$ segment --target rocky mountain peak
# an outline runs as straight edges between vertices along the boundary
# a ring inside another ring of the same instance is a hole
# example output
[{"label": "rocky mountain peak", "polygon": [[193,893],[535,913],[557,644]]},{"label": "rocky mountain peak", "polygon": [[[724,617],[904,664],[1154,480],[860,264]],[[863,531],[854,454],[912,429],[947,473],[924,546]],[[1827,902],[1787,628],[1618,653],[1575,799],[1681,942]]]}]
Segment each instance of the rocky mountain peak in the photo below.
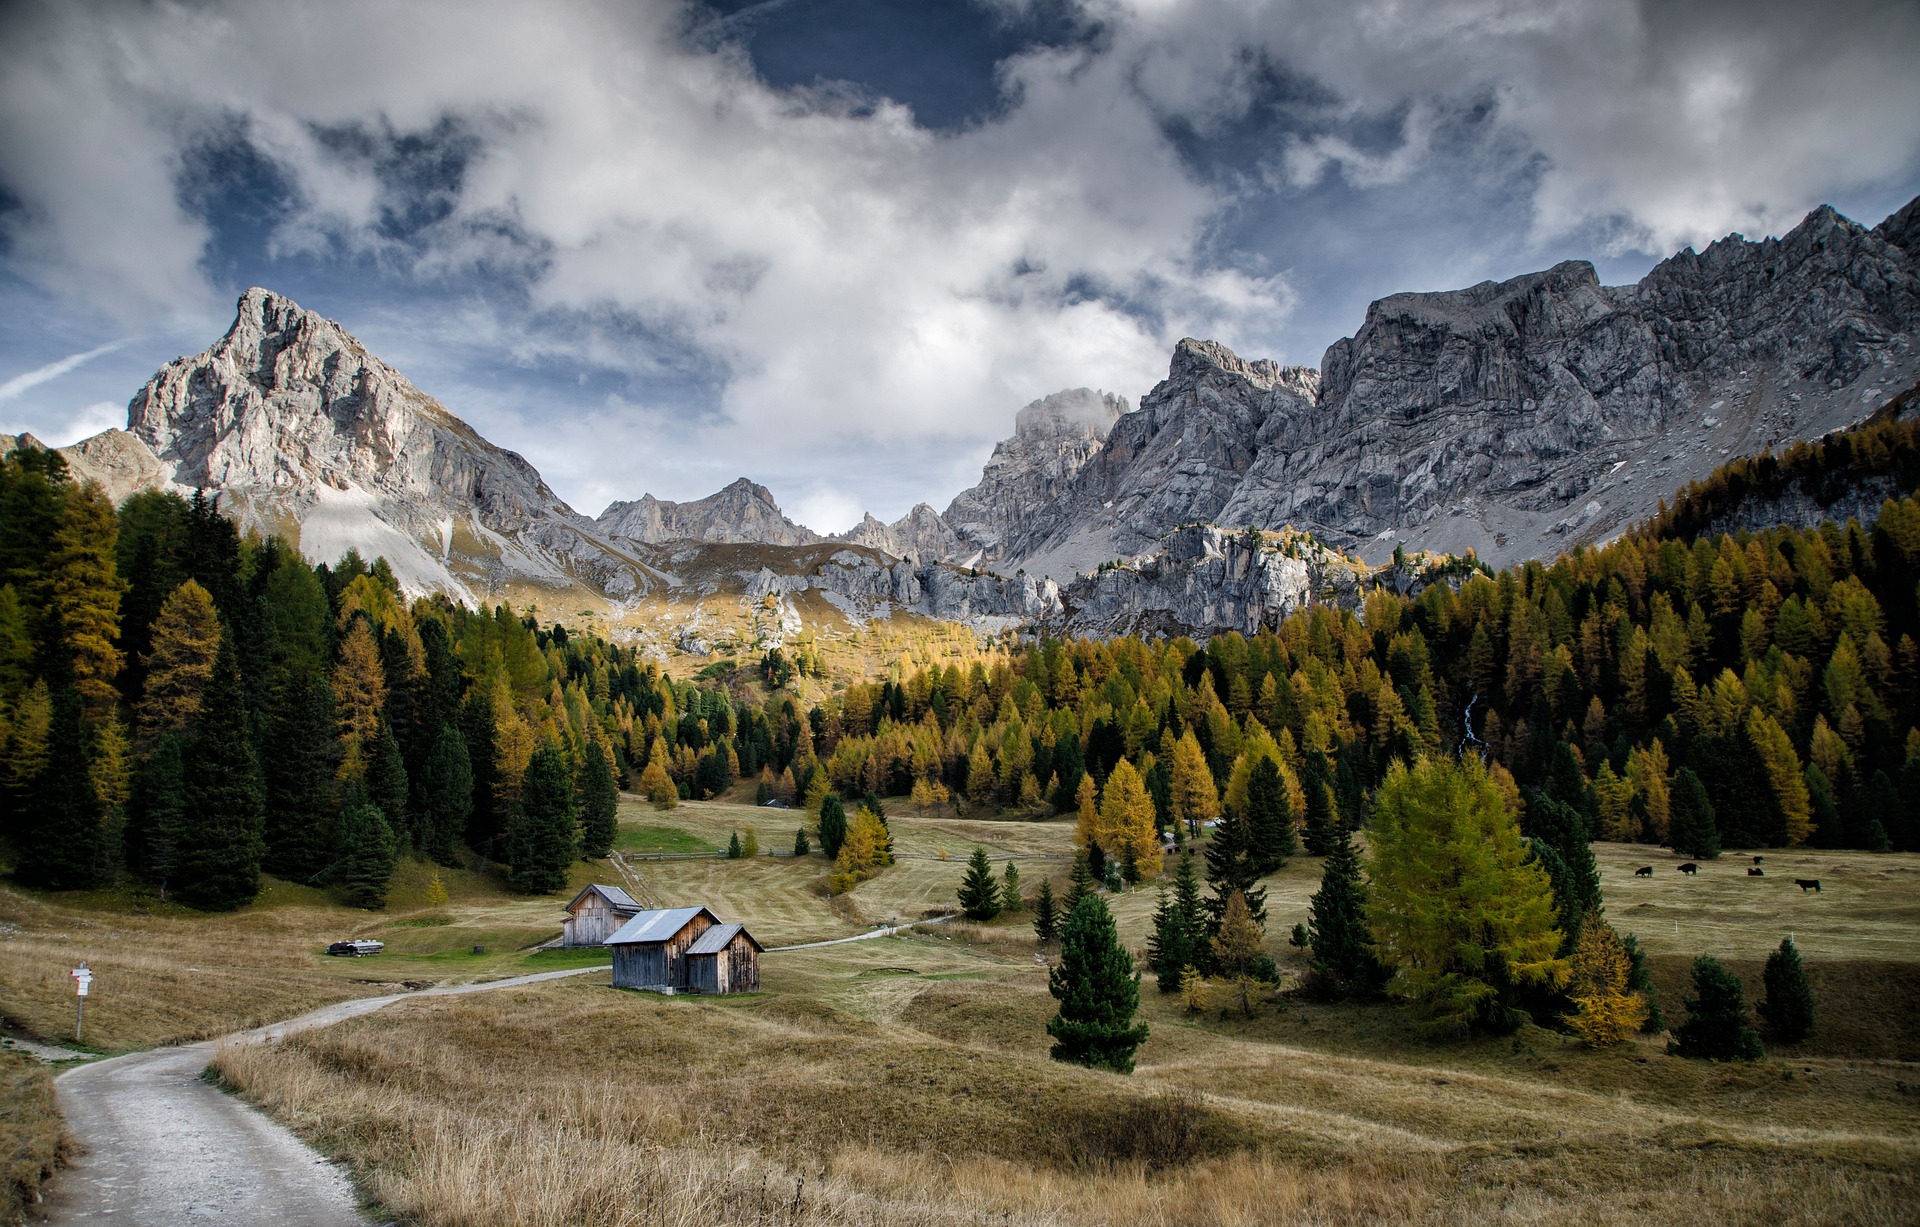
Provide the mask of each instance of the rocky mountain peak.
[{"label": "rocky mountain peak", "polygon": [[769,489],[742,476],[708,497],[683,503],[657,499],[648,493],[637,500],[612,502],[595,520],[596,527],[618,539],[653,544],[675,541],[698,541],[716,543],[757,543],[793,546],[817,543],[825,539],[786,517]]},{"label": "rocky mountain peak", "polygon": [[1115,420],[1131,408],[1123,397],[1082,387],[1055,393],[1026,405],[1015,416],[1015,440],[1024,442],[1065,437],[1104,439]]}]

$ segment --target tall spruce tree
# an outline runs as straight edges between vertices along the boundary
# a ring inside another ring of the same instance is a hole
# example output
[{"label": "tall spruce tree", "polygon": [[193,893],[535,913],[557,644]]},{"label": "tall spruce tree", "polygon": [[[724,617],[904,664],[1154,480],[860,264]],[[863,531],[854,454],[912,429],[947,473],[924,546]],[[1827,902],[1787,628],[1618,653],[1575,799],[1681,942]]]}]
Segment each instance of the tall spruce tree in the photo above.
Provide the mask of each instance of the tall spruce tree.
[{"label": "tall spruce tree", "polygon": [[423,850],[437,863],[450,866],[457,864],[456,845],[465,834],[474,801],[474,775],[465,740],[457,724],[441,725],[431,744],[420,777],[415,781],[416,811],[419,817]]},{"label": "tall spruce tree", "polygon": [[1763,975],[1765,995],[1758,1012],[1768,1025],[1771,1036],[1779,1042],[1791,1044],[1799,1042],[1812,1032],[1815,1024],[1813,997],[1799,952],[1791,938],[1782,940],[1779,948],[1768,956]]},{"label": "tall spruce tree", "polygon": [[1262,756],[1253,765],[1247,783],[1247,814],[1249,833],[1250,856],[1254,870],[1260,877],[1277,872],[1297,850],[1294,818],[1287,804],[1282,780],[1277,765],[1269,758]]},{"label": "tall spruce tree", "polygon": [[324,675],[310,666],[285,669],[270,688],[262,744],[262,765],[266,805],[263,869],[277,876],[301,882],[312,881],[329,864],[335,806],[333,793],[334,703]]},{"label": "tall spruce tree", "polygon": [[1319,995],[1331,999],[1375,993],[1387,978],[1375,955],[1366,917],[1367,892],[1361,876],[1361,866],[1349,832],[1342,825],[1334,834],[1324,867],[1322,882],[1310,901],[1306,940],[1311,952],[1312,987]]},{"label": "tall spruce tree", "polygon": [[176,861],[175,849],[186,817],[181,736],[176,732],[163,733],[152,753],[135,773],[129,803],[125,837],[127,862],[132,869],[160,887],[161,899],[165,899]]},{"label": "tall spruce tree", "polygon": [[986,852],[981,847],[975,847],[970,857],[968,866],[958,892],[959,905],[970,920],[987,921],[998,915],[1001,905],[997,884],[992,873]]},{"label": "tall spruce tree", "polygon": [[1257,922],[1264,925],[1266,919],[1265,890],[1258,885],[1260,877],[1246,816],[1229,811],[1214,826],[1205,850],[1207,876],[1212,893],[1207,901],[1207,940],[1217,934],[1231,896],[1239,892]]},{"label": "tall spruce tree", "polygon": [[581,857],[588,860],[602,859],[610,855],[617,832],[617,814],[618,792],[611,765],[603,746],[589,743],[585,748],[576,783],[581,833]]},{"label": "tall spruce tree", "polygon": [[1302,763],[1300,775],[1305,801],[1304,842],[1306,853],[1323,857],[1329,853],[1338,825],[1332,789],[1332,769],[1326,756],[1320,749],[1308,752]]},{"label": "tall spruce tree", "polygon": [[1161,993],[1178,992],[1183,971],[1189,966],[1206,966],[1210,952],[1205,946],[1206,917],[1195,860],[1190,852],[1180,857],[1170,886],[1162,888],[1148,945],[1149,966],[1154,972]]},{"label": "tall spruce tree", "polygon": [[522,782],[520,811],[509,835],[510,867],[508,882],[515,890],[531,894],[549,893],[565,888],[576,849],[572,775],[558,747],[548,743],[533,752]]},{"label": "tall spruce tree", "polygon": [[188,820],[182,827],[176,843],[176,895],[189,905],[203,910],[230,910],[248,903],[258,894],[260,866],[264,850],[264,789],[252,743],[237,655],[230,636],[223,636],[192,737],[184,749],[183,774]]},{"label": "tall spruce tree", "polygon": [[1060,962],[1049,974],[1049,993],[1061,1003],[1057,1015],[1046,1026],[1054,1040],[1050,1055],[1055,1059],[1119,1073],[1132,1073],[1134,1051],[1148,1037],[1149,1027],[1133,1020],[1138,1006],[1139,979],[1103,899],[1090,894],[1079,901],[1068,916],[1061,937]]},{"label": "tall spruce tree", "polygon": [[1014,861],[1010,860],[1005,864],[1000,890],[1001,906],[1004,911],[1017,914],[1025,910],[1025,901],[1022,891],[1019,872]]},{"label": "tall spruce tree", "polygon": [[1654,1034],[1665,1030],[1666,1026],[1656,992],[1647,958],[1635,935],[1628,933],[1621,939],[1630,962],[1629,988],[1641,995],[1647,1004],[1648,1014],[1640,1029],[1643,1034]]},{"label": "tall spruce tree", "polygon": [[1713,859],[1721,854],[1716,814],[1705,787],[1699,776],[1691,768],[1683,767],[1675,773],[1670,800],[1669,845],[1680,855],[1695,859]]},{"label": "tall spruce tree", "polygon": [[1096,893],[1097,883],[1089,858],[1084,852],[1075,856],[1070,872],[1068,891],[1062,899],[1060,911],[1062,919],[1076,907],[1081,899]]},{"label": "tall spruce tree", "polygon": [[1682,1056],[1718,1060],[1757,1060],[1764,1056],[1762,1044],[1748,1017],[1742,984],[1736,975],[1712,957],[1702,955],[1692,966],[1692,979],[1695,997],[1685,1002],[1690,1016],[1677,1031],[1673,1050]]},{"label": "tall spruce tree", "polygon": [[384,712],[379,718],[377,732],[368,749],[365,785],[368,800],[380,810],[397,848],[405,848],[417,842],[411,827],[408,800],[410,785],[400,743]]},{"label": "tall spruce tree", "polygon": [[399,842],[381,810],[356,787],[351,785],[336,828],[336,856],[331,877],[345,889],[346,901],[351,906],[370,909],[384,908],[396,861]]},{"label": "tall spruce tree", "polygon": [[62,685],[53,691],[44,764],[28,788],[25,830],[15,874],[25,885],[54,890],[90,889],[104,883],[107,851],[102,809],[89,779],[87,748],[88,739],[83,696],[73,685]]},{"label": "tall spruce tree", "polygon": [[830,792],[822,799],[819,817],[820,840],[823,853],[830,861],[836,858],[847,834],[847,818],[844,805],[837,793]]},{"label": "tall spruce tree", "polygon": [[472,787],[465,834],[466,844],[483,855],[497,858],[502,850],[506,823],[500,806],[496,719],[490,697],[484,688],[476,686],[462,707],[460,731],[467,750]]},{"label": "tall spruce tree", "polygon": [[1050,881],[1044,878],[1035,900],[1033,925],[1037,941],[1044,946],[1051,943],[1058,937],[1058,910]]}]

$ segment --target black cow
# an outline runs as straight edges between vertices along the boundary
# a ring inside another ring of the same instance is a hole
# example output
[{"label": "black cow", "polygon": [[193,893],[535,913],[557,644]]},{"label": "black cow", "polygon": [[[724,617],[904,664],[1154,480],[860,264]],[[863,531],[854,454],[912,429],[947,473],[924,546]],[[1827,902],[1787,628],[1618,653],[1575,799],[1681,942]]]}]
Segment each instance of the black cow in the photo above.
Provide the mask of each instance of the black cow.
[{"label": "black cow", "polygon": [[1820,880],[1814,879],[1796,879],[1795,882],[1803,891],[1811,890],[1817,893],[1821,891],[1821,885]]},{"label": "black cow", "polygon": [[1747,869],[1747,875],[1755,877],[1764,876],[1764,870],[1758,867],[1751,867]]},{"label": "black cow", "polygon": [[1678,871],[1684,874],[1691,876],[1697,874],[1699,867],[1696,863],[1690,862],[1681,864],[1677,867]]},{"label": "black cow", "polygon": [[1765,857],[1759,855],[1754,855],[1752,859],[1753,865],[1761,865]]},{"label": "black cow", "polygon": [[1634,872],[1635,876],[1644,877],[1651,877],[1653,874],[1653,867],[1649,865],[1638,868]]}]

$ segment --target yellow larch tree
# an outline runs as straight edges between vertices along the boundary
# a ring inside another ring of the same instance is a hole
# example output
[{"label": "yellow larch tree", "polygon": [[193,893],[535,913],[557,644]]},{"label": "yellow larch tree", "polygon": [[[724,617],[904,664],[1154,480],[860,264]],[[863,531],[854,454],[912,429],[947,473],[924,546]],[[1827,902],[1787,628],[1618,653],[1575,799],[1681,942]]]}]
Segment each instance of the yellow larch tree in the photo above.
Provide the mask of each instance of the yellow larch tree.
[{"label": "yellow larch tree", "polygon": [[1155,821],[1154,804],[1138,772],[1124,757],[1115,766],[1102,793],[1097,823],[1100,843],[1109,856],[1131,866],[1135,877],[1142,882],[1158,877],[1161,867],[1160,847]]},{"label": "yellow larch tree", "polygon": [[124,661],[118,646],[121,598],[126,586],[118,574],[114,555],[119,523],[114,508],[95,482],[90,481],[68,494],[47,564],[47,608],[60,627],[62,644],[71,661],[73,684],[80,694],[89,721],[97,725],[115,712],[120,698],[115,683]]},{"label": "yellow larch tree", "polygon": [[[332,670],[331,679],[336,703],[337,721],[343,754],[338,779],[358,779],[366,770],[366,751],[377,736],[386,696],[386,685],[378,648],[368,620],[357,618],[341,645],[339,661]],[[504,735],[507,729],[500,727],[497,733]]]},{"label": "yellow larch tree", "polygon": [[1571,972],[1566,992],[1578,1009],[1566,1021],[1590,1047],[1603,1048],[1616,1045],[1636,1033],[1648,1016],[1648,1005],[1643,995],[1630,989],[1631,961],[1623,942],[1611,926],[1598,916],[1591,916],[1585,921],[1571,958]]},{"label": "yellow larch tree", "polygon": [[1195,825],[1217,818],[1219,812],[1217,790],[1204,753],[1192,731],[1188,729],[1174,745],[1170,770],[1173,814],[1176,820]]},{"label": "yellow larch tree", "polygon": [[147,678],[135,715],[137,736],[142,749],[149,749],[167,732],[184,730],[200,711],[201,697],[211,677],[223,632],[210,593],[195,580],[187,579],[165,598],[151,630],[151,647],[145,658]]}]

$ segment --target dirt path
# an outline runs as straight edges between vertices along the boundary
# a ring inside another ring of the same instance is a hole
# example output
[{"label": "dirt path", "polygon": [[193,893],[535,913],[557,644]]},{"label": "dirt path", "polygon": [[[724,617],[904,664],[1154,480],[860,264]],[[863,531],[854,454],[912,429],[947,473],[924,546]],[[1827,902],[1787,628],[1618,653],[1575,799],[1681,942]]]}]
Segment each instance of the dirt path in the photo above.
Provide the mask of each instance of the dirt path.
[{"label": "dirt path", "polygon": [[46,1208],[50,1223],[112,1222],[152,1227],[197,1224],[215,1216],[235,1224],[275,1224],[284,1227],[365,1227],[354,1190],[344,1174],[282,1126],[200,1078],[219,1043],[262,1043],[378,1010],[400,1000],[488,991],[606,970],[589,967],[342,1002],[278,1024],[191,1045],[135,1053],[82,1066],[60,1075],[55,1084],[60,1110],[85,1153],[63,1172]]},{"label": "dirt path", "polygon": [[846,937],[778,947],[767,948],[766,953],[813,949],[853,942],[875,939],[909,931],[922,926],[938,924],[954,919],[957,914],[949,914],[894,926],[884,926],[864,933]]}]

